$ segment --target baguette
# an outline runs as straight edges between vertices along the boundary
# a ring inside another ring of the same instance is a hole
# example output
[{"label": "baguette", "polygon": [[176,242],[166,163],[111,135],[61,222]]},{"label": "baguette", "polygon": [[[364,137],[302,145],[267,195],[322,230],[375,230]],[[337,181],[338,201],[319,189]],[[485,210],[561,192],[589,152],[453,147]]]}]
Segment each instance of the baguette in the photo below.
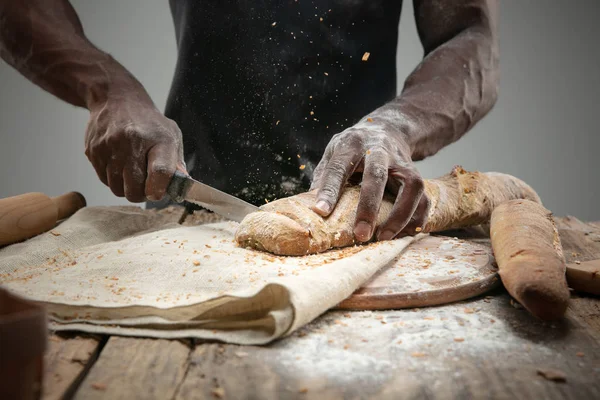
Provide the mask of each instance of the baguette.
[{"label": "baguette", "polygon": [[[310,209],[316,199],[316,190],[277,200],[260,207],[260,211],[247,215],[238,228],[235,237],[238,245],[281,255],[298,256],[323,252],[333,248],[347,247],[355,243],[353,231],[360,191],[360,186],[348,186],[344,190],[337,205],[329,216],[324,218]],[[509,175],[498,173],[468,172],[458,165],[448,174],[437,179],[425,180],[425,195],[431,200],[426,224],[419,230],[425,232],[436,232],[488,223],[494,208],[503,202],[514,199],[527,199],[541,204],[540,199],[533,189],[521,180]],[[376,228],[387,219],[392,209],[395,198],[387,193],[381,205],[376,223]]]},{"label": "baguette", "polygon": [[490,228],[492,247],[499,269],[499,274],[506,289],[517,301],[533,315],[544,320],[554,320],[562,317],[567,309],[569,292],[565,274],[566,264],[558,232],[551,213],[541,205],[527,200],[513,200],[504,203],[495,209],[492,214]]}]

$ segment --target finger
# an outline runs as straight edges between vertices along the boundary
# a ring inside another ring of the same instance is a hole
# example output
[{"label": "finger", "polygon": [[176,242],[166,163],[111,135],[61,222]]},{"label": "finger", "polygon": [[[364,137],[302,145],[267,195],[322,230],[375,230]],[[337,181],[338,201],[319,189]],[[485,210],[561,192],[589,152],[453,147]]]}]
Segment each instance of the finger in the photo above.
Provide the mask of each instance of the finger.
[{"label": "finger", "polygon": [[338,202],[342,187],[348,178],[353,172],[363,155],[352,152],[346,152],[341,154],[334,153],[324,169],[319,188],[316,201],[313,210],[322,216],[326,216],[331,213],[336,203]]},{"label": "finger", "polygon": [[146,156],[137,158],[131,158],[127,161],[123,170],[124,188],[125,197],[131,202],[136,203],[146,201],[145,196],[146,168]]},{"label": "finger", "polygon": [[107,165],[104,160],[104,158],[96,157],[86,152],[88,159],[92,165],[98,177],[103,184],[109,186],[108,182],[107,171]]},{"label": "finger", "polygon": [[400,233],[395,238],[399,238],[407,236],[412,236],[420,232],[421,232],[427,221],[430,205],[430,201],[428,197],[424,194],[423,194],[415,211],[415,212],[408,223]]},{"label": "finger", "polygon": [[323,158],[318,164],[313,173],[313,181],[312,179],[311,185],[309,189],[311,191],[320,187],[321,182],[321,178],[328,162],[328,159]]},{"label": "finger", "polygon": [[309,190],[313,190],[319,188],[321,183],[321,179],[324,171],[330,159],[333,152],[332,150],[332,146],[327,146],[325,150],[324,154],[321,160],[318,164],[313,173],[313,177],[310,188]]},{"label": "finger", "polygon": [[354,234],[357,240],[361,242],[365,242],[371,239],[388,178],[388,161],[387,152],[373,150],[364,158],[364,168],[354,230]]},{"label": "finger", "polygon": [[172,145],[163,143],[152,147],[148,153],[148,161],[147,176],[145,188],[145,194],[148,199],[154,201],[160,201],[164,196],[173,175],[178,165],[179,157],[176,147]]},{"label": "finger", "polygon": [[379,229],[378,240],[389,240],[397,236],[408,223],[410,219],[414,214],[416,209],[423,194],[424,185],[422,180],[416,171],[408,168],[401,168],[401,169],[389,172],[392,178],[402,181],[402,187],[398,193],[396,201],[388,218]]},{"label": "finger", "polygon": [[110,161],[106,169],[107,183],[112,192],[118,197],[124,197],[123,167],[123,158],[115,156],[112,156]]}]

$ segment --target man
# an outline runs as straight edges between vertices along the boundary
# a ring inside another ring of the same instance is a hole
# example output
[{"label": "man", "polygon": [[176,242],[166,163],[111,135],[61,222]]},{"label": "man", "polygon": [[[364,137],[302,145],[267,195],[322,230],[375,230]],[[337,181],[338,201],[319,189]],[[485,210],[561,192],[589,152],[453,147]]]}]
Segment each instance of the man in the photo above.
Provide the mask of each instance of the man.
[{"label": "man", "polygon": [[[78,17],[68,0],[0,0],[0,50],[2,58],[39,86],[67,102],[90,110],[85,152],[101,180],[116,194],[133,202],[160,201],[176,168],[187,172],[194,178],[256,204],[315,188],[319,190],[314,210],[324,216],[332,211],[348,179],[362,178],[355,230],[357,240],[388,239],[413,233],[423,224],[428,205],[420,175],[413,164],[460,138],[493,108],[498,92],[497,0],[414,0],[415,19],[426,56],[405,82],[401,95],[396,97],[396,47],[402,0],[224,0],[218,1],[170,0],[178,46],[178,60],[165,115],[157,109],[140,83],[111,56],[95,47],[85,36]],[[389,219],[374,233],[374,223],[385,188],[398,195]]]}]

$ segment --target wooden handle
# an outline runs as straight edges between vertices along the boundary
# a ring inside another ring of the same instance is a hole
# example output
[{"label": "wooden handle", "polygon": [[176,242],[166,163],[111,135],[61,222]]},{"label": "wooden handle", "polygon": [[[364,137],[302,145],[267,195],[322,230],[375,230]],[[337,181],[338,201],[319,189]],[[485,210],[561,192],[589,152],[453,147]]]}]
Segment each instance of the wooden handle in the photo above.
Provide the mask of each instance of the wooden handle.
[{"label": "wooden handle", "polygon": [[71,215],[79,209],[85,206],[85,200],[82,195],[75,193],[68,193],[53,199],[42,193],[29,193],[4,199],[0,199],[0,246],[15,243],[30,238],[53,228],[56,224],[58,220],[63,219]]},{"label": "wooden handle", "polygon": [[564,315],[568,304],[569,292],[565,277],[566,265],[558,233],[550,212],[541,205],[530,200],[510,200],[495,208],[492,214],[490,227],[492,246],[503,284],[511,295],[522,305],[536,317],[546,320],[558,319]]},{"label": "wooden handle", "polygon": [[67,218],[74,214],[78,210],[86,206],[86,201],[83,195],[77,192],[70,192],[57,197],[52,198],[52,200],[56,206],[57,210],[57,218],[59,221],[63,219]]}]

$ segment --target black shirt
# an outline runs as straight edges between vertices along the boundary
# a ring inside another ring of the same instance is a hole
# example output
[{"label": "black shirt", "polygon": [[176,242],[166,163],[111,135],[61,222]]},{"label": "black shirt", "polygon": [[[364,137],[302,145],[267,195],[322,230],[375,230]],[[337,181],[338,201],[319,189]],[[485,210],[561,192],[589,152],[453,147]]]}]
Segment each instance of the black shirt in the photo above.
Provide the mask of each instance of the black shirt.
[{"label": "black shirt", "polygon": [[[396,96],[396,51],[399,19],[402,6],[402,0],[169,0],[176,30],[178,60],[165,114],[178,123],[183,133],[185,157],[189,173],[196,179],[257,205],[307,190],[315,168],[332,136],[357,122],[362,117]],[[370,53],[367,61],[363,61],[366,52]]]}]

